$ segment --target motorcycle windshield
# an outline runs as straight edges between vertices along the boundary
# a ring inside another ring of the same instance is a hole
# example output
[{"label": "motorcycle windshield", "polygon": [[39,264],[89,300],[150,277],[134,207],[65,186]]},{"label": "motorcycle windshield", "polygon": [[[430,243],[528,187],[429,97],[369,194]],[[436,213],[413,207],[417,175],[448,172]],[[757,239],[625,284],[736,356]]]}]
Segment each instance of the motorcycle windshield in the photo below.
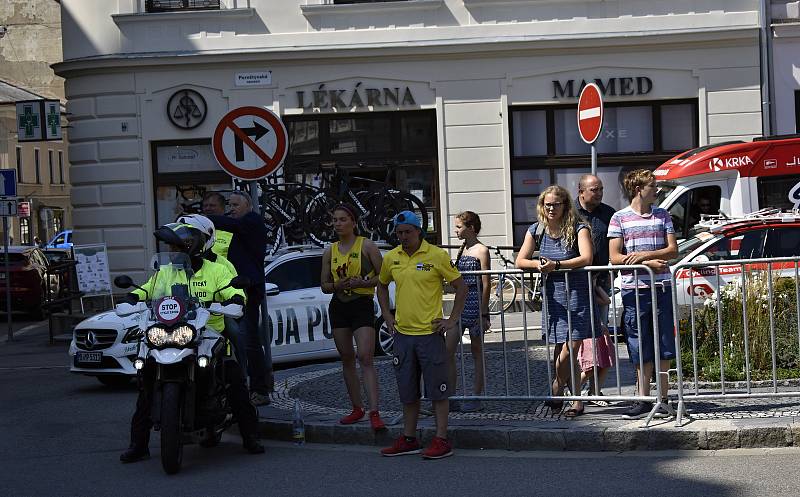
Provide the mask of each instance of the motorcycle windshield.
[{"label": "motorcycle windshield", "polygon": [[166,253],[159,253],[153,256],[150,267],[154,271],[149,280],[153,282],[150,300],[154,303],[166,297],[174,297],[186,302],[190,301],[189,285],[193,272],[188,255],[183,253],[168,252]]}]

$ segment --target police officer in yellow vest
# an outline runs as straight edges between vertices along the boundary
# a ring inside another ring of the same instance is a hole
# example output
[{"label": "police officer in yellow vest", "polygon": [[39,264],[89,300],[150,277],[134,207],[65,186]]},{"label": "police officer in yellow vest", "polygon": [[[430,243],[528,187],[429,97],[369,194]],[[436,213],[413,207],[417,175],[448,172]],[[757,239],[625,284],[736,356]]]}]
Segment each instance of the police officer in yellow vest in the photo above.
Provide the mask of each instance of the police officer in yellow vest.
[{"label": "police officer in yellow vest", "polygon": [[[178,223],[169,223],[155,231],[154,236],[160,241],[168,245],[171,251],[186,253],[190,257],[193,273],[188,291],[208,306],[215,298],[221,299],[223,303],[230,302],[243,304],[245,299],[243,291],[230,287],[226,288],[233,276],[224,266],[207,260],[202,257],[207,238],[200,230],[188,224]],[[264,447],[258,442],[257,425],[257,412],[249,401],[247,389],[241,369],[235,360],[225,361],[225,374],[229,384],[227,394],[234,415],[238,420],[244,448],[252,454],[264,453]],[[145,365],[135,411],[131,421],[131,447],[119,457],[123,463],[135,462],[149,457],[149,436],[152,423],[150,418],[154,379],[154,368]],[[128,302],[136,302],[152,292],[154,284],[153,278],[142,285],[143,290],[137,289],[127,295]],[[208,326],[221,332],[225,329],[222,316],[212,316],[208,322]]]},{"label": "police officer in yellow vest", "polygon": [[[227,234],[230,241],[231,233],[217,230],[211,220],[204,216],[199,214],[182,214],[176,220],[177,223],[187,224],[200,230],[207,239],[203,249],[203,257],[208,260],[222,265],[230,272],[232,276],[236,276],[237,272],[232,263],[224,256],[213,251],[214,247],[219,247],[220,245],[216,243],[217,235],[223,233]],[[246,341],[236,320],[225,316],[224,321],[224,328],[229,338],[233,343],[236,357],[243,371],[247,371],[247,366]],[[227,244],[225,248],[227,251]]]},{"label": "police officer in yellow vest", "polygon": [[[225,209],[226,201],[224,196],[218,192],[208,192],[203,196],[202,207],[203,214],[208,215],[225,215]],[[215,241],[211,249],[216,254],[227,259],[228,251],[233,235],[229,232],[221,230],[216,230],[215,235]]]}]

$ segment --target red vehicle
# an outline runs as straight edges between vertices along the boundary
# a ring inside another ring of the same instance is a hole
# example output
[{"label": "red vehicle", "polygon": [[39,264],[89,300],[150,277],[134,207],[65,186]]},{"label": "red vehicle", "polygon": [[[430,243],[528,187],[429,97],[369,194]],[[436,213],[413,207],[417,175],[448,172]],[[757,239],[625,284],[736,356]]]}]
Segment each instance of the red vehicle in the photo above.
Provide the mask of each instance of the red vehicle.
[{"label": "red vehicle", "polygon": [[[57,276],[47,276],[47,270],[49,263],[47,258],[40,248],[31,246],[10,246],[8,251],[11,301],[11,312],[24,312],[29,314],[35,319],[42,319],[44,315],[44,304],[47,297],[48,284],[53,295],[57,294],[60,287]],[[6,286],[5,255],[0,249],[0,309],[6,310]]]},{"label": "red vehicle", "polygon": [[764,208],[800,209],[800,135],[755,138],[752,142],[733,141],[696,148],[681,154],[667,161],[654,171],[659,185],[658,205],[670,211],[678,239],[686,239],[703,214],[723,214],[728,217],[737,218]]}]

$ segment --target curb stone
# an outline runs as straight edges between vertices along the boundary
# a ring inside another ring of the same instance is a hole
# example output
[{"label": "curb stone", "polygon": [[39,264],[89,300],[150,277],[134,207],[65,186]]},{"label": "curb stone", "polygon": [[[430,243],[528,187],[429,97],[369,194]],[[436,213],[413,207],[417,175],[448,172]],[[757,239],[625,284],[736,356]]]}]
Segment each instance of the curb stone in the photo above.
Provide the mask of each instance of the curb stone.
[{"label": "curb stone", "polygon": [[[621,452],[639,450],[715,450],[741,448],[775,448],[795,446],[800,439],[800,426],[792,425],[744,427],[721,427],[705,426],[676,428],[672,427],[660,427],[643,428],[627,426],[621,427],[525,428],[506,426],[454,426],[449,429],[448,436],[456,449],[496,449],[516,451],[582,451],[593,452],[606,451]],[[393,439],[402,433],[402,426],[391,427],[376,434],[367,426],[341,425],[323,422],[307,422],[305,426],[306,432],[306,441],[316,443],[363,445],[381,447],[390,445]],[[260,432],[264,438],[287,441],[292,440],[292,422],[284,419],[262,419],[260,421]],[[427,444],[435,434],[435,426],[425,426],[418,429],[418,436],[423,444]]]}]

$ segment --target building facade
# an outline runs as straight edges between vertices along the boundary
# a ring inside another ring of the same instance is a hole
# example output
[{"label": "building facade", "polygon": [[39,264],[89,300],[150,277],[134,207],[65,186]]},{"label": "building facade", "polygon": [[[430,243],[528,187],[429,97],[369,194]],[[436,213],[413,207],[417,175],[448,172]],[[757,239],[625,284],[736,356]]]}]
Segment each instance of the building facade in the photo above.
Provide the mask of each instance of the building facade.
[{"label": "building facade", "polygon": [[17,142],[17,119],[15,102],[20,100],[57,99],[64,103],[64,80],[56,76],[49,65],[61,61],[60,6],[53,0],[6,0],[0,4],[0,167],[17,169],[17,194],[25,207],[20,216],[10,218],[10,234],[16,244],[32,244],[36,236],[45,242],[71,224],[71,209],[69,192],[68,141],[66,128],[62,131],[65,140],[34,142]]},{"label": "building facade", "polygon": [[775,126],[773,134],[787,134],[800,133],[800,1],[773,1],[771,6],[772,16],[771,34],[772,38],[772,67],[773,107]]},{"label": "building facade", "polygon": [[368,3],[284,0],[220,0],[218,9],[158,11],[168,2],[136,0],[62,0],[64,62],[56,65],[56,73],[65,78],[70,122],[73,219],[78,243],[107,243],[112,272],[139,272],[156,248],[151,233],[158,223],[171,220],[184,204],[206,189],[229,188],[230,181],[214,162],[210,142],[221,116],[240,106],[265,106],[282,116],[290,136],[290,151],[283,170],[287,178],[306,178],[333,164],[351,169],[353,174],[390,182],[421,197],[429,209],[433,238],[443,243],[456,243],[451,227],[454,214],[469,208],[483,219],[482,241],[495,245],[518,244],[533,218],[537,194],[554,182],[575,191],[578,177],[590,169],[589,147],[578,139],[576,124],[577,95],[585,82],[597,82],[606,96],[605,126],[598,144],[600,175],[606,185],[606,200],[617,207],[624,204],[619,178],[630,168],[655,167],[676,153],[700,145],[735,139],[748,139],[761,134],[758,2],[754,0],[670,2],[519,0],[416,0]]}]

